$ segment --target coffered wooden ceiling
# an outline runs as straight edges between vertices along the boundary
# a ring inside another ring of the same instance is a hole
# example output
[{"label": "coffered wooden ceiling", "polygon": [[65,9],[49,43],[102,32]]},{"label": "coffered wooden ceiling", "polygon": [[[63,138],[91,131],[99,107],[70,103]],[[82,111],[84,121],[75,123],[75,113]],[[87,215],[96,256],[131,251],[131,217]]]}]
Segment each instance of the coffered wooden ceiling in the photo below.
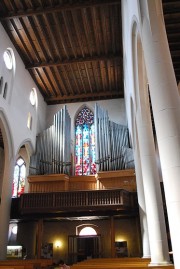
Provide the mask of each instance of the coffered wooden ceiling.
[{"label": "coffered wooden ceiling", "polygon": [[[121,29],[121,0],[0,0],[0,20],[10,38],[20,55],[24,63],[42,94],[47,104],[53,104],[84,101],[109,99],[124,97],[123,82],[122,38]],[[180,81],[180,0],[162,0],[163,4],[164,16],[169,44],[175,72],[177,83]]]}]

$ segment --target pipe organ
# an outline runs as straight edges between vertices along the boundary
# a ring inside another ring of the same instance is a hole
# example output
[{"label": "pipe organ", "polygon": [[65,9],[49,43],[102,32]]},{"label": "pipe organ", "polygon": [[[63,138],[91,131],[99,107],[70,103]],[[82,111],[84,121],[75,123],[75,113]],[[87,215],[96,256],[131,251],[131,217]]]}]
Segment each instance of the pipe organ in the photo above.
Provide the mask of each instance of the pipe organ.
[{"label": "pipe organ", "polygon": [[129,168],[134,168],[134,161],[132,149],[129,146],[128,127],[110,121],[108,116],[108,112],[100,107],[96,103],[95,108],[95,129],[96,151],[96,159],[97,171],[104,171],[121,170]]},{"label": "pipe organ", "polygon": [[[71,120],[68,112],[66,106],[54,115],[54,124],[37,136],[36,147],[36,153],[30,157],[30,175],[57,174],[66,174],[70,175],[71,159]],[[124,170],[125,169],[134,168],[133,150],[129,146],[128,129],[127,127],[116,123],[109,120],[108,112],[96,104],[95,105],[94,121],[95,127],[96,169],[97,172],[104,171]]]},{"label": "pipe organ", "polygon": [[57,112],[54,116],[54,121],[52,126],[45,130],[37,136],[36,145],[36,153],[31,156],[30,163],[30,175],[37,174],[35,175],[50,174],[70,174],[71,156],[71,148],[70,144],[71,140],[71,120],[68,111],[65,105],[64,108]]}]

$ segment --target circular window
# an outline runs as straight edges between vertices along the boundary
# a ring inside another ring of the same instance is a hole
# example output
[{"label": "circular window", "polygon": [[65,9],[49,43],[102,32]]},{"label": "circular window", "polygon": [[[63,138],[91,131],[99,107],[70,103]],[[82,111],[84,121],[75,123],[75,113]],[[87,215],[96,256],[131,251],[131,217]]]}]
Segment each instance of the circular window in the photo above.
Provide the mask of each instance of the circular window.
[{"label": "circular window", "polygon": [[34,106],[36,102],[36,93],[34,87],[31,91],[30,96],[30,102],[32,106]]},{"label": "circular window", "polygon": [[13,61],[11,51],[8,49],[4,52],[3,57],[4,61],[7,68],[7,69],[11,70],[13,66]]}]

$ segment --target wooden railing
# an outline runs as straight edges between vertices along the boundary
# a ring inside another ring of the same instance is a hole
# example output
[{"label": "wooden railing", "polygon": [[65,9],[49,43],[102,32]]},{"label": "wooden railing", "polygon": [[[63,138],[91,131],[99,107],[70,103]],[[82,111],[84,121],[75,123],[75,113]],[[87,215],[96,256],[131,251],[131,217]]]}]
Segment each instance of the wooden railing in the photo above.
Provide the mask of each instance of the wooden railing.
[{"label": "wooden railing", "polygon": [[132,193],[122,189],[115,189],[113,190],[107,190],[85,191],[68,191],[48,193],[26,193],[20,196],[20,210],[22,214],[29,213],[40,213],[44,212],[49,213],[60,211],[70,211],[82,208],[86,210],[94,208],[97,209],[101,207],[112,208],[121,208],[128,209],[137,207],[136,201],[136,197],[135,193]]}]

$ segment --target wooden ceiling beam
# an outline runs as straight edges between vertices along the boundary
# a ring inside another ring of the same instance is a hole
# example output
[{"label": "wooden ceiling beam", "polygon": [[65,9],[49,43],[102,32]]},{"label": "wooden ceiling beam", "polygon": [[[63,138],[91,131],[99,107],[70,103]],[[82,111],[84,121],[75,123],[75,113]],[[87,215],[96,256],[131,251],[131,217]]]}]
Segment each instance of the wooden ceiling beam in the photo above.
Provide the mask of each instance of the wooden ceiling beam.
[{"label": "wooden ceiling beam", "polygon": [[100,72],[100,77],[102,85],[102,90],[105,91],[106,91],[106,80],[104,78],[104,74],[102,66],[101,68],[102,62],[99,62],[98,65]]},{"label": "wooden ceiling beam", "polygon": [[86,63],[84,63],[86,75],[88,80],[89,88],[90,86],[91,93],[93,93],[93,89],[91,84],[91,80],[89,75],[89,71],[87,67]]},{"label": "wooden ceiling beam", "polygon": [[94,62],[92,62],[92,70],[93,76],[95,83],[96,87],[96,91],[99,92],[99,86],[98,88],[99,84],[97,80],[97,74],[96,70],[93,69],[95,69],[94,64]]},{"label": "wooden ceiling beam", "polygon": [[44,71],[45,76],[47,79],[46,85],[48,86],[48,83],[50,87],[48,87],[49,91],[51,91],[51,95],[53,91],[53,93],[56,97],[57,95],[56,88],[54,86],[49,74],[48,73],[46,69],[47,68],[43,68],[43,73]]},{"label": "wooden ceiling beam", "polygon": [[68,88],[67,86],[68,91],[70,91],[73,96],[75,94],[74,89],[74,88],[71,83],[71,82],[67,73],[66,66],[62,66],[62,68],[64,76],[66,83],[67,85],[68,83]]},{"label": "wooden ceiling beam", "polygon": [[15,23],[12,19],[11,22],[11,26],[14,30],[14,32],[18,39],[20,40],[21,44],[21,45],[26,53],[26,55],[22,57],[26,57],[30,60],[28,61],[32,63],[32,58],[30,56],[30,52],[28,47],[22,36]]},{"label": "wooden ceiling beam", "polygon": [[[45,51],[46,50],[48,55],[48,59],[49,57],[53,62],[54,60],[52,52],[51,43],[48,38],[46,38],[42,41],[41,39],[41,41],[43,45]],[[44,23],[42,23],[42,17],[40,20],[40,17],[34,16],[33,18],[39,29],[43,34],[44,37],[48,37],[47,36],[46,28]]]},{"label": "wooden ceiling beam", "polygon": [[41,59],[34,44],[34,42],[33,42],[29,32],[28,31],[24,21],[22,21],[24,20],[20,18],[19,20],[22,26],[27,39],[29,41],[29,45],[31,46],[33,53],[35,56],[38,62],[41,62]]},{"label": "wooden ceiling beam", "polygon": [[103,87],[104,91],[107,91],[108,89],[108,85],[109,83],[107,73],[106,71],[106,67],[102,65],[105,64],[103,65],[107,64],[102,62],[104,61],[100,61],[99,65],[100,63],[100,70],[102,82],[103,83]]},{"label": "wooden ceiling beam", "polygon": [[70,64],[70,69],[73,79],[74,83],[76,87],[77,92],[80,94],[80,88],[78,84],[78,80],[76,79],[74,71],[71,65]]},{"label": "wooden ceiling beam", "polygon": [[85,55],[83,47],[83,43],[82,38],[80,33],[80,29],[79,24],[76,13],[72,12],[72,17],[76,33],[78,44],[80,48],[83,58]]},{"label": "wooden ceiling beam", "polygon": [[[57,90],[58,88],[58,92],[62,97],[61,87],[58,79],[55,71],[54,68],[50,67],[52,68],[49,68],[49,70],[51,73],[53,77],[54,84],[56,85],[55,89]],[[56,95],[57,97],[57,92]]]},{"label": "wooden ceiling beam", "polygon": [[[115,72],[114,77],[115,78],[115,85],[117,90],[118,89],[118,80],[119,80],[119,77],[118,77],[118,68],[117,68],[117,64],[115,60],[115,69],[114,72]],[[121,81],[122,84],[124,83]],[[121,73],[123,72],[121,71]],[[121,77],[122,77],[122,76]],[[122,79],[121,79],[122,80]]]},{"label": "wooden ceiling beam", "polygon": [[113,14],[114,10],[110,9],[110,15],[112,19],[110,21],[111,34],[111,38],[112,50],[114,54],[116,50],[115,44],[116,36],[117,33],[114,31],[116,31],[116,27],[114,27],[115,23],[115,14]]},{"label": "wooden ceiling beam", "polygon": [[103,39],[104,48],[105,54],[108,54],[108,47],[107,43],[108,39],[106,25],[106,11],[104,7],[100,10],[101,17],[100,15],[101,19],[101,24],[100,22],[101,28]]},{"label": "wooden ceiling beam", "polygon": [[17,7],[15,3],[11,3],[11,1],[9,1],[9,4],[14,12],[15,14],[18,10]]},{"label": "wooden ceiling beam", "polygon": [[89,24],[86,11],[85,9],[83,10],[82,11],[82,18],[83,24],[84,34],[86,42],[87,48],[88,46],[88,51],[91,56],[93,55],[91,43],[91,35],[90,31]]},{"label": "wooden ceiling beam", "polygon": [[96,18],[97,18],[96,10],[93,8],[91,8],[91,12],[92,20],[94,31],[95,42],[97,51],[97,54],[100,55],[100,42],[99,38],[98,27]]},{"label": "wooden ceiling beam", "polygon": [[107,61],[106,65],[107,67],[107,73],[108,77],[107,75],[108,79],[108,86],[110,90],[111,93],[112,89],[112,81],[111,66],[110,61]]},{"label": "wooden ceiling beam", "polygon": [[[41,82],[41,84],[44,86],[42,87],[41,88],[43,92],[43,95],[50,96],[51,94],[50,90],[48,89],[46,83],[45,83],[43,78],[41,74],[37,68],[36,70],[36,74],[38,78]],[[37,82],[37,78],[35,77],[35,73],[33,76]],[[39,81],[37,84],[39,85]]]},{"label": "wooden ceiling beam", "polygon": [[68,36],[69,42],[71,46],[72,51],[75,58],[77,57],[77,53],[76,52],[73,43],[74,45],[73,36],[71,32],[71,27],[70,27],[67,19],[67,15],[66,17],[63,11],[62,14],[62,15],[66,29],[67,34]]},{"label": "wooden ceiling beam", "polygon": [[34,20],[32,18],[28,18],[28,21],[30,25],[34,35],[35,35],[40,48],[41,48],[42,54],[44,58],[47,62],[48,57],[47,53],[44,47],[44,45],[39,35],[39,33],[35,24]]},{"label": "wooden ceiling beam", "polygon": [[74,59],[54,62],[47,62],[39,64],[38,63],[36,64],[30,65],[26,65],[26,69],[30,69],[46,67],[55,66],[60,66],[77,63],[84,63],[96,61],[102,61],[113,60],[117,60],[122,61],[122,58],[120,56],[116,55],[112,55],[108,54],[110,55],[105,55],[89,57],[81,58]]},{"label": "wooden ceiling beam", "polygon": [[56,23],[57,29],[58,30],[57,33],[59,36],[59,40],[61,40],[61,44],[65,53],[65,54],[68,60],[69,58],[69,54],[67,50],[67,46],[66,45],[64,36],[61,29],[58,17],[56,13],[55,14],[54,12],[53,17]]},{"label": "wooden ceiling beam", "polygon": [[59,59],[61,59],[61,53],[60,49],[58,45],[58,41],[56,40],[57,36],[52,30],[52,27],[51,29],[50,24],[46,15],[44,13],[43,17],[45,21],[46,25],[46,27],[47,27],[51,37],[51,40],[54,42],[52,42],[57,52]]},{"label": "wooden ceiling beam", "polygon": [[84,93],[86,93],[86,89],[82,76],[80,68],[78,63],[77,62],[77,67],[78,73],[81,81],[81,85],[82,83]]},{"label": "wooden ceiling beam", "polygon": [[69,10],[82,9],[92,7],[98,7],[106,5],[119,5],[121,4],[121,0],[104,0],[104,1],[100,3],[98,1],[97,3],[93,1],[94,2],[81,3],[83,2],[72,4],[65,4],[57,6],[46,7],[41,7],[36,9],[24,11],[11,12],[11,13],[5,16],[1,16],[0,19],[0,21],[23,17],[30,16],[34,16],[47,13],[51,13],[64,11]]},{"label": "wooden ceiling beam", "polygon": [[54,102],[69,100],[74,99],[74,100],[77,99],[84,99],[93,97],[97,98],[98,97],[103,97],[107,96],[111,97],[115,96],[119,96],[119,98],[123,97],[123,92],[118,91],[114,91],[110,92],[111,91],[106,92],[102,91],[104,92],[89,93],[81,94],[71,95],[67,95],[62,97],[62,96],[53,97],[45,98],[45,100],[47,103]]},{"label": "wooden ceiling beam", "polygon": [[179,0],[174,0],[176,1],[171,0],[167,1],[167,2],[163,0],[163,8],[164,6],[167,7],[165,6],[171,7],[173,5],[174,6],[175,5],[176,6],[179,2]]},{"label": "wooden ceiling beam", "polygon": [[61,72],[60,68],[57,67],[59,66],[55,66],[55,68],[53,68],[55,73],[55,69],[59,75],[58,78],[61,88],[60,86],[60,89],[62,89],[61,93],[62,91],[66,94],[64,95],[67,95],[67,90],[62,77],[64,77],[60,74],[62,74],[62,70]]}]

